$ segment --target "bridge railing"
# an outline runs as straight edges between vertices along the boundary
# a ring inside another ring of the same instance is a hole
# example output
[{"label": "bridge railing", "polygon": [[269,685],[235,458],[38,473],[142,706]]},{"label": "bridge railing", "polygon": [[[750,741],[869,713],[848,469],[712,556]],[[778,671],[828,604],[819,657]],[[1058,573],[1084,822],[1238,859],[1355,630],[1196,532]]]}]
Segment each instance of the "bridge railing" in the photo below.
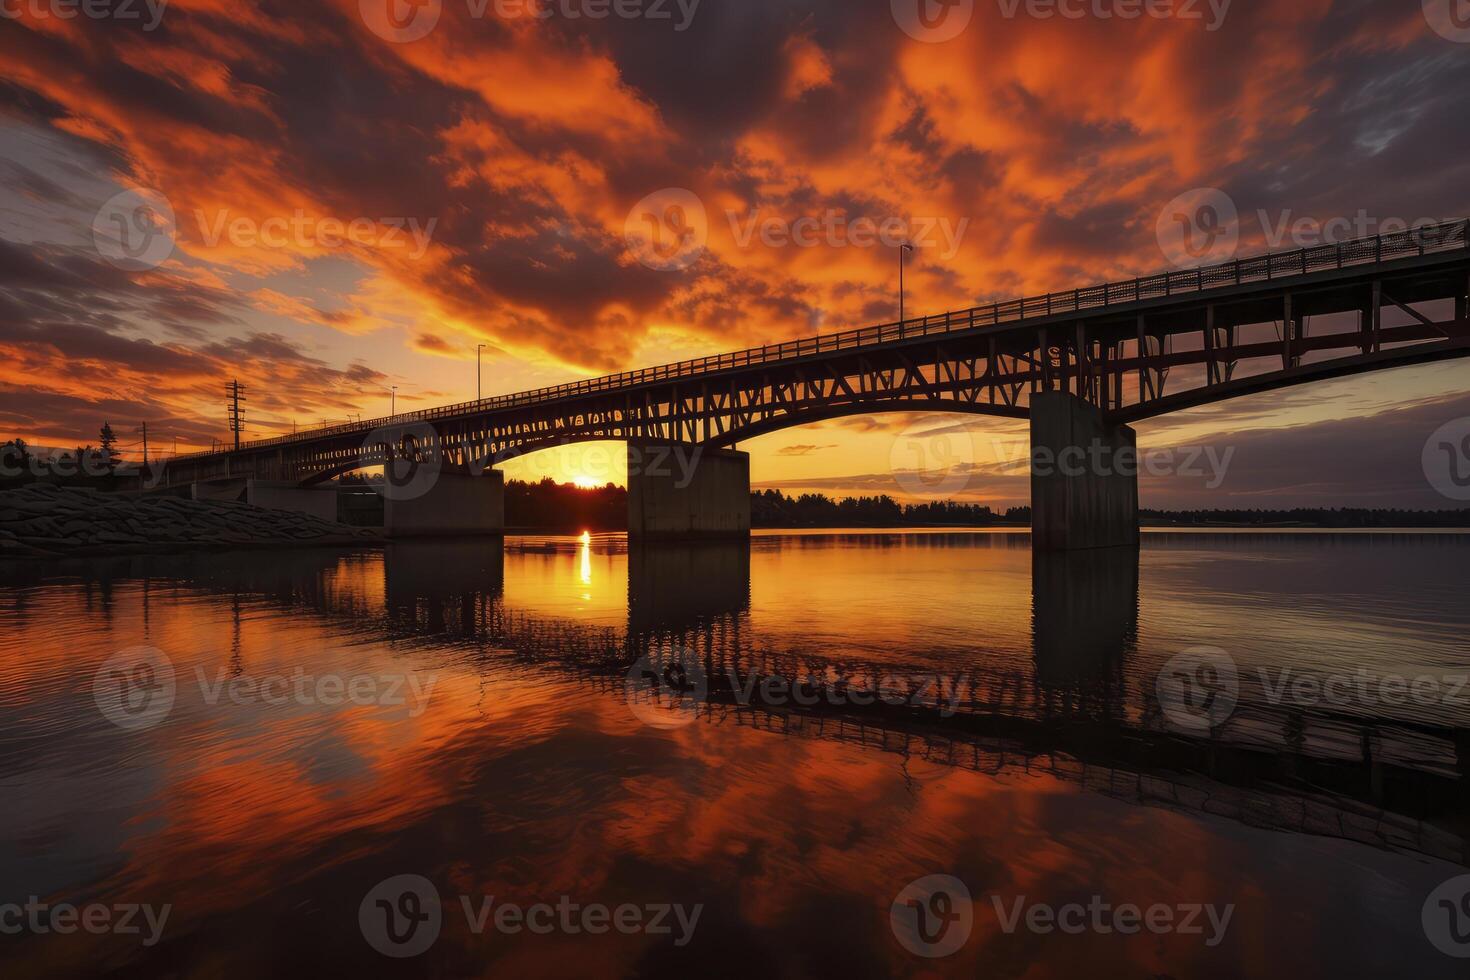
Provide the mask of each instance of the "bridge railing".
[{"label": "bridge railing", "polygon": [[[1470,249],[1469,221],[1459,219],[1394,233],[1245,258],[1219,264],[1079,288],[824,335],[815,336],[468,402],[376,419],[327,427],[245,443],[241,450],[253,450],[364,432],[376,428],[525,406],[665,380],[688,378],[725,370],[957,331],[1029,320],[1302,275],[1439,252]],[[175,462],[219,454],[203,452],[174,457]]]}]

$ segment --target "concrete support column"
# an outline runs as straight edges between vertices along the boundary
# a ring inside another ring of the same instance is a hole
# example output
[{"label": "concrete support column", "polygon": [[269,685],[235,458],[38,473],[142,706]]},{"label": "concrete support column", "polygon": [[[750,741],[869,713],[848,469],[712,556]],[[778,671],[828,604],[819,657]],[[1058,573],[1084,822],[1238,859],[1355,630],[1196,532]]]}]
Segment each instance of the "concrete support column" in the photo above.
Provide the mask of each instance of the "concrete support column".
[{"label": "concrete support column", "polygon": [[488,469],[481,475],[445,470],[403,486],[385,486],[384,528],[386,536],[395,539],[418,537],[487,535],[504,534],[504,475],[499,471]]},{"label": "concrete support column", "polygon": [[198,501],[240,501],[245,493],[247,481],[241,477],[236,479],[218,479],[211,481],[195,481],[189,485],[190,499]]},{"label": "concrete support column", "polygon": [[338,493],[332,488],[304,488],[293,482],[251,479],[246,482],[245,497],[246,503],[263,508],[307,514],[325,521],[338,522]]},{"label": "concrete support column", "polygon": [[748,453],[685,444],[640,442],[628,444],[629,537],[656,539],[746,536],[750,530],[750,490]]},{"label": "concrete support column", "polygon": [[1037,551],[1064,551],[1138,544],[1139,537],[1136,434],[1129,426],[1107,424],[1098,408],[1070,394],[1059,392],[1033,393],[1030,404],[1032,479],[1032,548]]}]

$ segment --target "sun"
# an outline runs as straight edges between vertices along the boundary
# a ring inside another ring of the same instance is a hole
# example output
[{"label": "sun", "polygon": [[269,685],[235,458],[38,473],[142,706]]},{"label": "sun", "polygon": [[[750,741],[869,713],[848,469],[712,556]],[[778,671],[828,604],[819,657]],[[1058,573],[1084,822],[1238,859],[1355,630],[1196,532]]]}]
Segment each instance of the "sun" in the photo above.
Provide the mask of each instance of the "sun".
[{"label": "sun", "polygon": [[584,475],[580,475],[573,478],[572,482],[577,488],[587,490],[598,488],[600,485],[597,479],[593,477]]}]

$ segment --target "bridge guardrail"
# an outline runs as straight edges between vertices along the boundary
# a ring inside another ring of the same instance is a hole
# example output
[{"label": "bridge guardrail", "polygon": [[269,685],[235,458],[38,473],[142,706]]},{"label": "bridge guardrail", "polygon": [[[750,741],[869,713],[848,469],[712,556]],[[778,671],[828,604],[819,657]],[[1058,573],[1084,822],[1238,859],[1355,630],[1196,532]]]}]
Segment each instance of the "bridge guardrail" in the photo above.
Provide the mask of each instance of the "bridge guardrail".
[{"label": "bridge guardrail", "polygon": [[[1171,271],[1131,280],[1112,282],[829,334],[811,337],[520,392],[365,421],[321,428],[242,444],[240,451],[261,449],[372,430],[380,426],[429,421],[469,413],[514,408],[661,380],[695,377],[717,371],[945,333],[1143,301],[1380,262],[1396,258],[1470,248],[1470,220],[1458,219],[1396,233],[1250,257],[1190,270]],[[170,462],[227,454],[233,450],[176,455]]]}]

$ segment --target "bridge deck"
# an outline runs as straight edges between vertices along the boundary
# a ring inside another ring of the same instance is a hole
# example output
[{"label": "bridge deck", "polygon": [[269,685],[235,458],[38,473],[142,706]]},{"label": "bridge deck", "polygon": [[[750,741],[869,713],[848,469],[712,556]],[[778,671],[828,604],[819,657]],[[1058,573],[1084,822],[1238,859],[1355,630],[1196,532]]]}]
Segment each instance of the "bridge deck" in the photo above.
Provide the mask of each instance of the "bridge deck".
[{"label": "bridge deck", "polygon": [[[1470,253],[1467,220],[1460,219],[1398,233],[1250,257],[1216,265],[1101,284],[758,347],[392,416],[320,428],[243,443],[240,452],[306,444],[365,434],[387,425],[436,422],[544,405],[601,394],[627,391],[649,385],[765,366],[785,366],[817,355],[848,354],[882,350],[927,338],[1009,332],[1019,328],[1043,328],[1048,322],[1120,317],[1182,302],[1227,301],[1270,287],[1274,291],[1299,287],[1306,289],[1346,277],[1357,279]],[[173,463],[230,455],[234,450],[174,456]]]}]

